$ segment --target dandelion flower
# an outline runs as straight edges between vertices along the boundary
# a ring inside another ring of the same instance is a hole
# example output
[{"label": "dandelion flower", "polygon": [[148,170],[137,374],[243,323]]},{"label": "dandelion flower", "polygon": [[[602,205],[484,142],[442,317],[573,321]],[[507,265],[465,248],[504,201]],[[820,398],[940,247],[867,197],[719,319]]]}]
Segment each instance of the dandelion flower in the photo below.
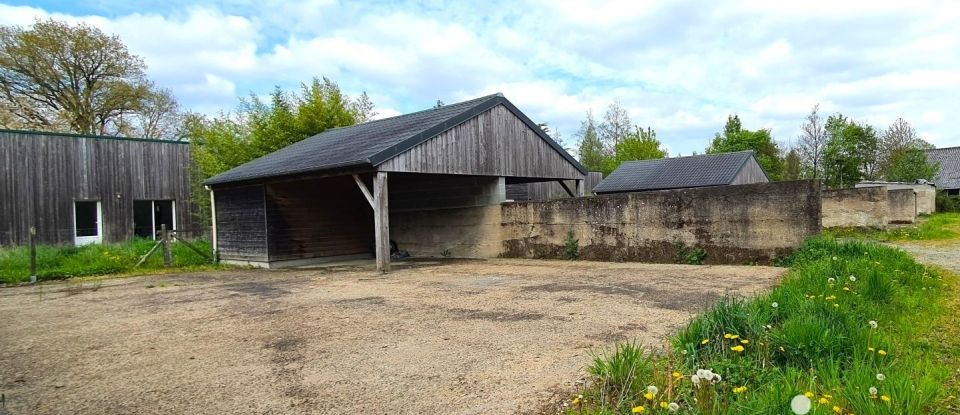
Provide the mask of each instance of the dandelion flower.
[{"label": "dandelion flower", "polygon": [[878,323],[876,321],[872,320],[868,322],[870,323],[869,324],[872,329],[876,329],[878,327]]},{"label": "dandelion flower", "polygon": [[751,342],[747,339],[742,339],[740,342],[740,343],[745,345],[750,343]]},{"label": "dandelion flower", "polygon": [[744,351],[745,350],[743,346],[742,345],[738,345],[736,346],[730,348],[730,349],[735,352],[739,353]]},{"label": "dandelion flower", "polygon": [[780,346],[779,349],[781,352],[785,352],[785,348],[782,346]]},{"label": "dandelion flower", "polygon": [[655,394],[648,392],[647,391],[644,395],[645,398],[650,401],[654,400],[655,396]]},{"label": "dandelion flower", "polygon": [[810,398],[814,397],[814,395],[811,391],[808,391],[804,393],[804,396],[808,397],[806,398]]},{"label": "dandelion flower", "polygon": [[573,399],[571,403],[574,405],[576,405],[580,403],[582,398],[582,395],[579,395]]},{"label": "dandelion flower", "polygon": [[695,386],[699,385],[700,379],[701,378],[697,375],[692,375],[691,377],[691,381]]},{"label": "dandelion flower", "polygon": [[891,399],[890,398],[889,396],[885,395],[881,395],[880,398],[883,401],[889,403]]},{"label": "dandelion flower", "polygon": [[846,286],[844,286],[843,289],[845,291],[850,291],[850,288]]},{"label": "dandelion flower", "polygon": [[830,285],[831,284],[835,283],[835,278],[831,277],[830,278],[829,277],[827,281]]},{"label": "dandelion flower", "polygon": [[873,396],[877,395],[878,391],[879,390],[875,387],[871,386],[868,391],[869,391],[869,394]]},{"label": "dandelion flower", "polygon": [[832,407],[833,412],[838,414],[842,414],[842,408],[839,408],[841,407],[835,405],[835,406]]},{"label": "dandelion flower", "polygon": [[882,356],[886,356],[887,354],[887,352],[885,350],[881,349],[877,351],[878,354]]},{"label": "dandelion flower", "polygon": [[829,399],[825,397],[822,397],[817,401],[821,404],[827,404],[829,401]]},{"label": "dandelion flower", "polygon": [[675,371],[672,373],[672,377],[675,379],[680,379],[683,375],[679,372]]},{"label": "dandelion flower", "polygon": [[884,374],[880,373],[879,372],[876,376],[876,379],[879,381],[884,381],[886,378]]},{"label": "dandelion flower", "polygon": [[671,402],[668,406],[668,410],[672,412],[675,412],[679,410],[679,404],[678,404],[675,402]]},{"label": "dandelion flower", "polygon": [[709,343],[710,341],[710,339],[703,339],[701,342],[702,345],[705,345]]},{"label": "dandelion flower", "polygon": [[736,387],[732,389],[733,393],[738,394],[745,392],[747,389],[748,388],[744,385],[745,386]]},{"label": "dandelion flower", "polygon": [[835,256],[833,256],[832,259],[833,260],[835,261],[839,259]]},{"label": "dandelion flower", "polygon": [[825,300],[830,301],[836,299],[836,296],[832,295],[825,297]]},{"label": "dandelion flower", "polygon": [[770,305],[775,309],[779,307],[777,306],[779,306],[777,302],[774,302]]},{"label": "dandelion flower", "polygon": [[875,352],[876,349],[872,347],[868,347],[868,351],[871,352]]},{"label": "dandelion flower", "polygon": [[668,407],[668,403],[664,401],[661,401],[659,404],[662,409],[667,409]]},{"label": "dandelion flower", "polygon": [[633,413],[644,413],[646,410],[644,406],[635,406],[637,407],[633,407],[631,411]]},{"label": "dandelion flower", "polygon": [[652,385],[651,385],[647,387],[647,391],[648,393],[652,393],[654,395],[658,394],[658,389],[656,386]]},{"label": "dandelion flower", "polygon": [[812,405],[809,397],[805,395],[796,395],[791,401],[790,407],[794,414],[800,415],[804,415],[810,412]]}]

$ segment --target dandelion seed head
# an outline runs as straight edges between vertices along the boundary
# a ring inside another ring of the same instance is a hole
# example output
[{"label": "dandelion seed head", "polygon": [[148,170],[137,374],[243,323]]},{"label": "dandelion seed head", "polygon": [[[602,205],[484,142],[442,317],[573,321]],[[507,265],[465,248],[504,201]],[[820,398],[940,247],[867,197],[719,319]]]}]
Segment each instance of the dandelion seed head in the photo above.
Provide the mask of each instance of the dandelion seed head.
[{"label": "dandelion seed head", "polygon": [[850,277],[849,275],[849,280],[852,282],[856,282],[857,280],[857,278],[855,276],[851,275]]},{"label": "dandelion seed head", "polygon": [[679,404],[676,403],[676,402],[672,402],[668,404],[668,410],[672,412],[675,412],[679,410]]},{"label": "dandelion seed head", "polygon": [[774,308],[775,309],[779,307],[779,304],[777,302],[773,302],[771,305],[773,309]]},{"label": "dandelion seed head", "polygon": [[875,395],[878,393],[878,389],[875,387],[870,386],[869,391],[870,395]]},{"label": "dandelion seed head", "polygon": [[876,379],[879,381],[884,381],[886,378],[884,374],[883,373],[879,373],[876,375]]},{"label": "dandelion seed head", "polygon": [[876,329],[878,326],[878,325],[877,321],[873,320],[869,321],[870,328]]},{"label": "dandelion seed head", "polygon": [[804,415],[810,412],[812,407],[812,403],[810,399],[806,396],[801,394],[794,397],[791,401],[790,405],[792,410],[794,414],[800,415]]}]

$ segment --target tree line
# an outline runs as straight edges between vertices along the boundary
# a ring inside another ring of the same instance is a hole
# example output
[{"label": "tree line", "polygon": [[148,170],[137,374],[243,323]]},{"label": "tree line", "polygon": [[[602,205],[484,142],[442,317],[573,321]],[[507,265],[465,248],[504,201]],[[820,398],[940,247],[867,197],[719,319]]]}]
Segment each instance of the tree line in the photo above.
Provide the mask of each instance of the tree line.
[{"label": "tree line", "polygon": [[[823,117],[816,104],[801,125],[801,133],[796,140],[785,145],[778,144],[769,129],[750,130],[743,127],[740,117],[735,114],[729,116],[722,131],[717,132],[703,151],[710,154],[750,150],[754,151],[758,161],[772,180],[818,179],[831,188],[849,187],[862,180],[913,181],[920,179],[931,180],[940,167],[928,161],[924,150],[935,148],[932,144],[920,138],[914,128],[904,118],[899,118],[890,126],[880,132],[873,126],[838,113]],[[592,111],[588,111],[577,134],[580,163],[590,171],[599,171],[607,175],[625,161],[665,158],[670,155],[662,147],[652,127],[642,128],[632,123],[626,110],[616,101],[609,105],[600,121],[595,120]]]}]

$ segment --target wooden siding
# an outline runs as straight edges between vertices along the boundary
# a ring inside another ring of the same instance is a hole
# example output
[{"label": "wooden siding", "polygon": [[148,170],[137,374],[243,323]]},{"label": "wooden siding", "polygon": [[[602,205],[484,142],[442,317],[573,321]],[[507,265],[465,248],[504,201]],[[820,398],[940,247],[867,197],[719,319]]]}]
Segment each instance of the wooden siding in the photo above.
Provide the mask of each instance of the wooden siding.
[{"label": "wooden siding", "polygon": [[173,142],[48,134],[30,132],[0,131],[0,245],[18,245],[27,243],[30,225],[37,228],[39,244],[72,244],[74,237],[73,205],[76,200],[101,201],[103,242],[115,242],[133,238],[133,206],[135,200],[176,200],[176,228],[198,235],[201,231],[190,196],[189,168],[190,164],[190,145]]},{"label": "wooden siding", "polygon": [[[343,176],[322,179],[266,184],[267,225],[269,236],[269,261],[330,257],[372,253],[374,241],[374,222],[372,209],[351,176]],[[365,181],[369,190],[371,180],[367,175]],[[219,193],[216,198],[219,205]]]},{"label": "wooden siding", "polygon": [[499,105],[388,160],[377,167],[380,171],[520,177],[567,179],[582,179],[584,175],[503,105]]},{"label": "wooden siding", "polygon": [[759,164],[754,157],[750,157],[735,177],[731,184],[734,185],[761,183],[769,182],[769,180]]},{"label": "wooden siding", "polygon": [[498,177],[453,175],[430,175],[394,173],[389,175],[389,205],[391,214],[399,212],[482,206],[499,204],[505,201],[505,188],[502,183],[503,179]]},{"label": "wooden siding", "polygon": [[[506,185],[506,191],[507,199],[515,201],[536,201],[569,198],[570,196],[557,181],[546,181],[544,182],[516,183]],[[585,196],[593,196],[592,190],[602,179],[602,173],[598,172],[589,172],[585,180]],[[567,180],[565,182],[571,191],[576,192],[576,184],[574,180]]]},{"label": "wooden siding", "polygon": [[245,186],[215,189],[218,252],[221,259],[233,260],[268,261],[266,215],[263,184]]}]

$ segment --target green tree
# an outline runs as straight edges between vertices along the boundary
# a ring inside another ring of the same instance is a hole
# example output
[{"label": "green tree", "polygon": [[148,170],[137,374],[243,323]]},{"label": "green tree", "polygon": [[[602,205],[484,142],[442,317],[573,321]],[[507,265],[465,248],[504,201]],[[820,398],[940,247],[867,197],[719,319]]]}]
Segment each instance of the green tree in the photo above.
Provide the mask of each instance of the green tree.
[{"label": "green tree", "polygon": [[885,178],[889,181],[908,182],[913,182],[918,179],[931,180],[936,175],[940,168],[939,163],[930,163],[924,151],[918,148],[908,148],[899,151],[891,155]]},{"label": "green tree", "polygon": [[617,101],[613,101],[608,107],[604,114],[602,122],[597,126],[597,130],[600,140],[604,145],[608,154],[612,154],[615,146],[628,136],[633,128],[633,125],[630,119],[627,110]]},{"label": "green tree", "polygon": [[863,179],[874,179],[878,141],[874,128],[864,123],[858,123],[840,114],[828,116],[825,127],[828,138],[823,151],[823,179],[828,187],[848,187]]},{"label": "green tree", "polygon": [[202,209],[202,216],[207,221],[209,217],[209,197],[202,185],[203,180],[332,128],[353,125],[369,117],[373,107],[368,99],[353,100],[346,96],[335,83],[325,77],[303,84],[298,92],[289,92],[276,88],[267,102],[253,94],[247,99],[242,101],[236,113],[209,117],[191,115],[185,120],[183,131],[185,136],[190,139],[193,162],[194,196],[196,202]]},{"label": "green tree", "polygon": [[802,178],[802,166],[800,154],[797,150],[792,148],[783,158],[783,172],[781,178],[783,180],[798,180]]},{"label": "green tree", "polygon": [[614,146],[614,152],[612,156],[605,158],[602,171],[606,176],[617,168],[622,163],[626,161],[654,159],[660,159],[668,156],[668,152],[661,148],[661,142],[657,140],[655,131],[651,128],[642,129],[639,127],[634,127],[634,132],[629,133]]},{"label": "green tree", "polygon": [[[74,25],[54,20],[38,21],[30,27],[10,26],[0,27],[0,104],[14,118],[5,124],[11,126],[89,134],[123,134],[134,129],[137,117],[146,107],[153,111],[173,106],[153,107],[158,101],[173,98],[168,92],[156,89],[145,76],[146,66],[141,58],[131,53],[117,36],[111,36],[92,26],[83,23]],[[167,118],[153,116],[154,121]],[[148,132],[155,132],[162,129],[152,128]]]},{"label": "green tree", "polygon": [[580,163],[589,171],[602,171],[604,167],[604,162],[607,156],[607,153],[603,144],[599,137],[594,119],[591,110],[586,113],[586,119],[582,121],[580,129],[577,134],[580,141],[579,146],[579,155]]},{"label": "green tree", "polygon": [[780,149],[772,137],[770,130],[764,129],[753,131],[743,129],[738,115],[730,115],[725,125],[723,133],[717,133],[710,145],[706,150],[706,154],[714,154],[740,151],[753,150],[760,165],[772,180],[780,180],[783,168],[783,162],[780,157]]},{"label": "green tree", "polygon": [[920,138],[913,127],[907,121],[902,118],[898,118],[892,125],[885,130],[880,138],[878,148],[878,174],[885,176],[889,181],[890,169],[894,168],[894,158],[902,155],[904,151],[912,149],[919,149],[921,150],[934,148],[933,145]]}]

